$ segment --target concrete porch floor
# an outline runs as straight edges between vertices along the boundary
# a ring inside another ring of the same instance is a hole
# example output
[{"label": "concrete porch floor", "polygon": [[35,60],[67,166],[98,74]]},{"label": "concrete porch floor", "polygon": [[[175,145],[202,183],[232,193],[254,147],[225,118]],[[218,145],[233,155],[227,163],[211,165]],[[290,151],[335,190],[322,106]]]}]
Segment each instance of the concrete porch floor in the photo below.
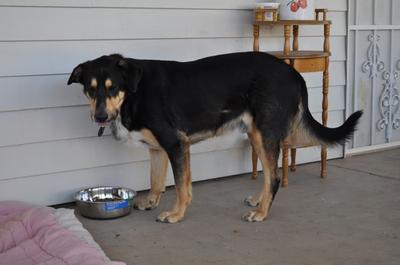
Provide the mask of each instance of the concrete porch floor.
[{"label": "concrete porch floor", "polygon": [[247,223],[241,219],[241,215],[251,208],[243,204],[243,198],[259,191],[262,175],[256,181],[252,181],[249,174],[202,182],[193,184],[194,201],[188,210],[184,221],[177,224],[165,224],[155,222],[156,215],[172,206],[175,197],[174,190],[170,188],[165,194],[159,207],[152,211],[134,211],[128,216],[119,219],[104,221],[92,220],[79,217],[83,223],[110,258],[132,264],[171,264],[175,265],[186,264],[194,265],[217,264],[265,265],[330,264],[396,265],[400,264],[400,148],[381,152],[351,157],[346,159],[332,160],[328,162],[328,178],[323,180],[319,178],[319,163],[298,166],[297,171],[289,175],[289,187],[280,189],[266,221],[259,223]]}]

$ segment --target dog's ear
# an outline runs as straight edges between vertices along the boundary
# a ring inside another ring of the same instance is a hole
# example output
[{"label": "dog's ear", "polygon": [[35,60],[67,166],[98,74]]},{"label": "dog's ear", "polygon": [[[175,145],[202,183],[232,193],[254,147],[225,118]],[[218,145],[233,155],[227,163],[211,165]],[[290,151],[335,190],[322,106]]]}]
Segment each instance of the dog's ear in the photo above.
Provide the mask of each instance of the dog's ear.
[{"label": "dog's ear", "polygon": [[130,63],[125,59],[122,59],[118,61],[118,67],[122,70],[123,76],[128,87],[126,89],[132,93],[136,93],[138,89],[139,84],[142,78],[143,72],[142,68],[139,67]]},{"label": "dog's ear", "polygon": [[83,64],[79,64],[79,65],[75,67],[70,76],[67,84],[69,85],[73,83],[81,83],[82,79],[83,68]]}]

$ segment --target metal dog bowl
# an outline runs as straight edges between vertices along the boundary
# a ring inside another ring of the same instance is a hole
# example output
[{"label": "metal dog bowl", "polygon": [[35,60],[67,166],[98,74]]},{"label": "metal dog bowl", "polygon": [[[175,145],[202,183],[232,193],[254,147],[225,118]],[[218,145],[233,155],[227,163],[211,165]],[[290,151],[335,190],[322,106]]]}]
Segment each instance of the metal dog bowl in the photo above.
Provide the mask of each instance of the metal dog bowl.
[{"label": "metal dog bowl", "polygon": [[122,216],[129,214],[132,209],[133,204],[133,200],[136,195],[136,192],[130,189],[117,187],[97,187],[95,188],[90,188],[82,190],[76,193],[74,197],[76,201],[77,207],[82,215],[87,217],[99,219],[105,219],[114,218]]}]

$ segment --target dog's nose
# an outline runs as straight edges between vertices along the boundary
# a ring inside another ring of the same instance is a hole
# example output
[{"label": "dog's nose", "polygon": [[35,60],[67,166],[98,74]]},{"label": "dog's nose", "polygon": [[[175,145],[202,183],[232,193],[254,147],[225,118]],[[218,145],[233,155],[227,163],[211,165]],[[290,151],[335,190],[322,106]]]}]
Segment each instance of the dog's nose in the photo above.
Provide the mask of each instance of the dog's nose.
[{"label": "dog's nose", "polygon": [[103,122],[107,121],[108,117],[107,113],[103,111],[99,112],[96,111],[95,116],[95,121],[98,122]]}]

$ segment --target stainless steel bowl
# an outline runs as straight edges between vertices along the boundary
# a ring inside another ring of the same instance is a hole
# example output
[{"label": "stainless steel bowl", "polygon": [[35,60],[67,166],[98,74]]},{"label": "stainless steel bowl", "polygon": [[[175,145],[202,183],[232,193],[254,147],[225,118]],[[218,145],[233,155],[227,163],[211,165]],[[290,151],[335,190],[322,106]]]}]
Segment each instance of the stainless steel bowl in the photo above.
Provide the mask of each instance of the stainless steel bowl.
[{"label": "stainless steel bowl", "polygon": [[133,200],[136,195],[136,192],[130,189],[118,187],[96,187],[82,190],[76,193],[74,197],[76,201],[77,207],[82,215],[87,217],[99,219],[105,219],[114,218],[126,215],[130,213],[132,209],[133,204]]}]

